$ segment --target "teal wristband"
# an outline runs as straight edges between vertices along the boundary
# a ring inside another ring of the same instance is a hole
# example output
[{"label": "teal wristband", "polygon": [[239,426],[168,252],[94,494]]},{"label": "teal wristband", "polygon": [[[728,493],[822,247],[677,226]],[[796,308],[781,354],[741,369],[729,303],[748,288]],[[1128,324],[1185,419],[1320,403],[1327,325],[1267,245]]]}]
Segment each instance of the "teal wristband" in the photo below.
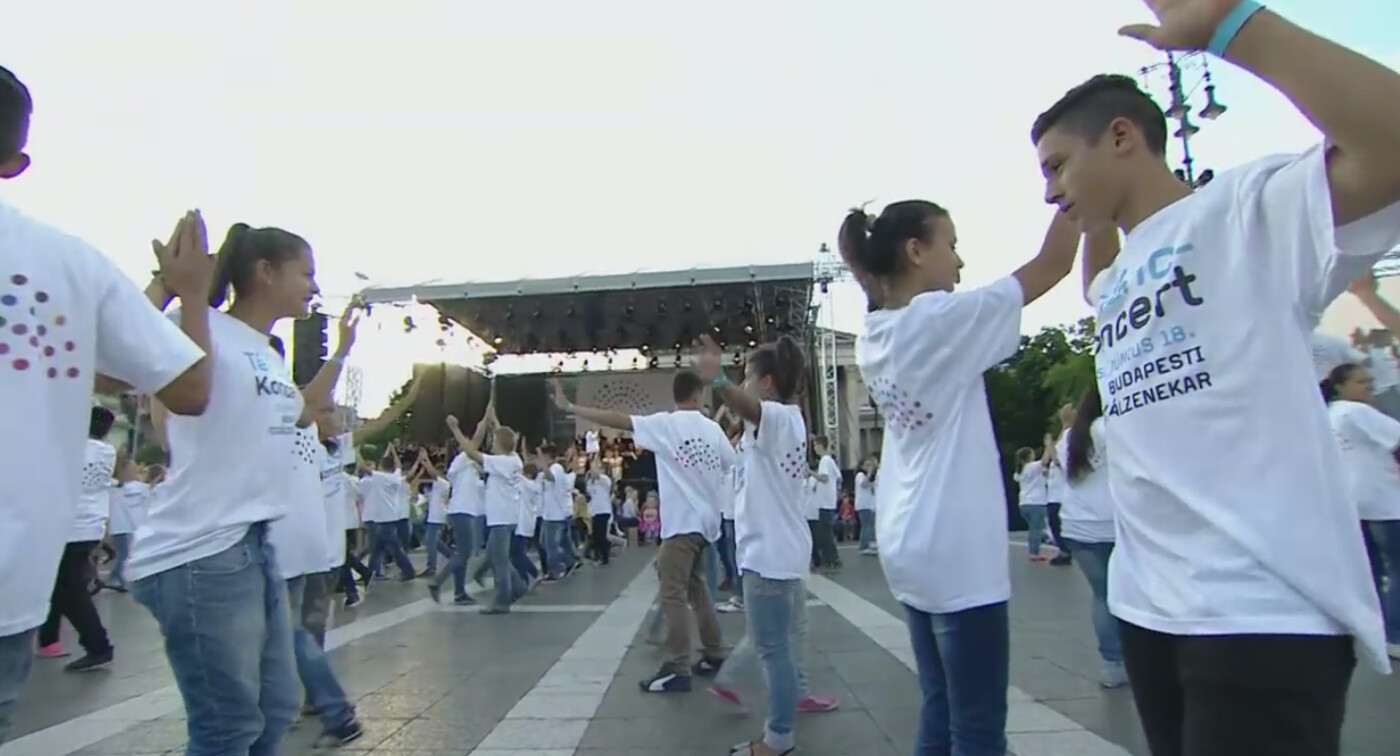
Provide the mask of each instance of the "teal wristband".
[{"label": "teal wristband", "polygon": [[719,376],[711,380],[711,387],[716,390],[721,388],[729,383],[728,379],[723,376]]},{"label": "teal wristband", "polygon": [[1221,22],[1211,37],[1206,47],[1206,51],[1217,57],[1223,58],[1226,50],[1233,41],[1243,27],[1255,14],[1264,9],[1263,5],[1255,0],[1243,0],[1231,10]]}]

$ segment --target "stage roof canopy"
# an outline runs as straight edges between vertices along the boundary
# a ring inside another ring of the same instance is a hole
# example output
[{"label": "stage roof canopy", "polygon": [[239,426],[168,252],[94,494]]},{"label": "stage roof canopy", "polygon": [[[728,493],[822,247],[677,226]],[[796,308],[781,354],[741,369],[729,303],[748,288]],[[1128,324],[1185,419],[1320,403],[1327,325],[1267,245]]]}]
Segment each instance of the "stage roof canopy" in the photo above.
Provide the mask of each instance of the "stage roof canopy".
[{"label": "stage roof canopy", "polygon": [[373,287],[362,292],[368,305],[416,301],[434,306],[443,321],[459,324],[503,354],[602,352],[627,348],[666,354],[685,348],[707,330],[725,347],[743,348],[787,334],[802,337],[808,327],[814,280],[812,263],[802,263],[493,282],[469,282],[408,287]]}]

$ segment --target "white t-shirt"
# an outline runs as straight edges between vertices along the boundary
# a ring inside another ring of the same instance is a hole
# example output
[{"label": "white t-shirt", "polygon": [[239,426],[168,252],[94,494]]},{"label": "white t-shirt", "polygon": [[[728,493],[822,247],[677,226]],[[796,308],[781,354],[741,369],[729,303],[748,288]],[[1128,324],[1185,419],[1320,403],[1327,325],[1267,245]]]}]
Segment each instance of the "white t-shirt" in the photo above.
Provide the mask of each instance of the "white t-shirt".
[{"label": "white t-shirt", "polygon": [[1400,467],[1393,454],[1400,445],[1400,423],[1368,404],[1337,399],[1329,404],[1329,415],[1332,429],[1341,452],[1344,472],[1351,500],[1355,503],[1360,520],[1400,520]]},{"label": "white t-shirt", "polygon": [[1329,375],[1332,370],[1343,364],[1365,364],[1366,356],[1354,348],[1345,340],[1339,337],[1314,330],[1309,336],[1310,347],[1316,378],[1319,383]]},{"label": "white t-shirt", "polygon": [[809,473],[803,480],[803,510],[805,518],[809,523],[820,521],[819,484],[815,477]]},{"label": "white t-shirt", "polygon": [[358,487],[362,502],[361,519],[367,523],[381,523],[394,522],[402,518],[400,514],[401,500],[406,507],[407,482],[401,473],[373,470],[359,480]]},{"label": "white t-shirt", "polygon": [[1390,348],[1376,347],[1367,350],[1367,362],[1374,379],[1374,390],[1379,394],[1400,385],[1400,370],[1397,366],[1395,355]]},{"label": "white t-shirt", "polygon": [[590,430],[585,433],[585,451],[587,455],[594,455],[598,454],[600,449],[599,444],[599,435],[597,431]]},{"label": "white t-shirt", "polygon": [[342,473],[345,488],[346,530],[358,530],[361,526],[361,513],[360,515],[362,497],[359,479],[346,472]]},{"label": "white t-shirt", "polygon": [[564,521],[572,518],[572,493],[575,476],[572,472],[566,472],[562,465],[554,462],[549,469],[553,481],[544,481],[544,496],[542,502],[542,518],[547,521]]},{"label": "white t-shirt", "polygon": [[454,458],[449,467],[447,474],[451,487],[447,513],[452,514],[463,514],[477,516],[485,516],[485,484],[480,466],[463,453],[459,453]]},{"label": "white t-shirt", "polygon": [[758,426],[745,422],[744,440],[740,450],[744,470],[742,495],[737,499],[735,526],[738,564],[740,568],[774,580],[801,580],[809,574],[812,540],[804,509],[804,482],[807,477],[807,432],[800,408],[794,405],[765,401],[761,405],[761,418]]},{"label": "white t-shirt", "polygon": [[352,498],[353,492],[347,491],[350,478],[344,471],[345,467],[355,461],[352,433],[345,433],[334,440],[335,453],[327,449],[324,442],[319,442],[320,449],[317,455],[323,505],[326,513],[326,539],[328,567],[334,569],[344,564],[346,552],[345,531],[358,528],[358,518]]},{"label": "white t-shirt", "polygon": [[113,535],[129,535],[135,532],[136,525],[145,519],[146,502],[152,488],[144,482],[133,480],[112,489],[109,500],[110,512],[108,531]]},{"label": "white t-shirt", "polygon": [[[1086,543],[1112,543],[1115,538],[1113,501],[1109,485],[1108,459],[1103,418],[1092,421],[1089,434],[1093,442],[1089,457],[1090,467],[1078,480],[1070,480],[1066,469],[1066,493],[1060,513],[1062,524],[1062,535],[1066,538]],[[1064,432],[1057,446],[1057,453],[1063,464],[1068,465],[1068,448],[1073,429]]]},{"label": "white t-shirt", "polygon": [[[720,508],[722,520],[734,521],[735,516],[735,506],[739,485],[737,478],[741,474],[740,467],[737,463],[737,453],[735,466],[729,469],[724,476],[724,482],[720,491]],[[635,504],[633,510],[635,513]]]},{"label": "white t-shirt", "polygon": [[137,286],[103,255],[86,243],[31,218],[0,201],[0,316],[6,320],[0,324],[0,394],[4,399],[4,411],[0,413],[0,437],[8,441],[0,463],[0,601],[0,637],[15,634],[42,624],[46,616],[60,557],[73,528],[89,424],[95,373],[101,372],[148,394],[162,389],[202,358],[202,351],[152,306]]},{"label": "white t-shirt", "polygon": [[450,484],[447,478],[439,476],[431,482],[428,497],[427,505],[426,522],[430,524],[441,524],[445,522],[446,518],[450,488]]},{"label": "white t-shirt", "polygon": [[327,571],[330,548],[327,539],[329,528],[321,479],[326,453],[314,425],[304,428],[297,428],[284,493],[287,509],[286,516],[272,522],[269,527],[269,540],[273,547],[281,577],[287,579]]},{"label": "white t-shirt", "polygon": [[821,457],[818,464],[817,471],[819,475],[825,475],[828,479],[824,482],[818,481],[818,508],[822,510],[836,510],[838,502],[839,493],[843,480],[842,472],[839,465],[829,453]]},{"label": "white t-shirt", "polygon": [[1317,399],[1317,376],[1308,342],[1323,309],[1400,238],[1400,205],[1335,230],[1322,148],[1298,156],[1268,157],[1219,175],[1209,185],[1157,212],[1132,231],[1113,265],[1094,280],[1090,300],[1097,312],[1097,373],[1105,408],[1110,475],[1118,533],[1109,573],[1109,605],[1116,617],[1158,632],[1189,635],[1269,633],[1356,635],[1359,655],[1388,671],[1378,600],[1325,407]]},{"label": "white t-shirt", "polygon": [[109,511],[116,457],[116,450],[106,441],[88,438],[81,475],[81,488],[68,541],[76,543],[101,540],[106,530]]},{"label": "white t-shirt", "polygon": [[523,483],[523,463],[518,455],[511,453],[502,455],[483,455],[483,465],[486,475],[486,488],[485,493],[487,526],[509,525],[514,526],[519,524]]},{"label": "white t-shirt", "polygon": [[949,613],[1009,600],[1010,581],[1006,547],[1008,525],[1003,477],[984,386],[983,373],[1013,355],[1019,344],[1024,295],[1017,279],[1009,276],[983,288],[958,293],[928,292],[915,296],[905,307],[868,313],[865,333],[856,340],[857,362],[885,423],[876,519],[881,561],[892,592],[898,601],[928,613]]},{"label": "white t-shirt", "polygon": [[[1067,495],[1067,485],[1063,457],[1051,461],[1045,465],[1045,481],[1047,492],[1047,503],[1054,503],[1063,504],[1064,500]],[[1066,436],[1067,430],[1060,435],[1056,443],[1057,448]]]},{"label": "white t-shirt", "polygon": [[607,476],[601,474],[586,483],[588,503],[588,512],[590,516],[607,515],[612,515],[612,493],[613,487],[611,479]]},{"label": "white t-shirt", "polygon": [[1030,505],[1046,505],[1048,501],[1048,490],[1046,476],[1046,466],[1039,460],[1033,460],[1022,467],[1014,477],[1019,487],[1019,504],[1023,506]]},{"label": "white t-shirt", "polygon": [[855,481],[855,501],[854,506],[857,511],[874,511],[876,507],[877,485],[876,480],[863,471],[856,472]]},{"label": "white t-shirt", "polygon": [[639,506],[637,500],[629,497],[624,499],[621,505],[620,517],[624,519],[629,519],[636,520],[639,516]]},{"label": "white t-shirt", "polygon": [[717,541],[721,531],[721,502],[724,496],[725,474],[734,464],[736,455],[721,427],[698,410],[678,410],[632,417],[633,433],[636,445],[654,452],[657,465],[658,496],[665,504],[661,516],[661,537],[665,539],[687,534],[700,534],[711,542]]},{"label": "white t-shirt", "polygon": [[528,538],[534,537],[542,499],[542,477],[528,478],[522,476],[519,516],[515,534]]},{"label": "white t-shirt", "polygon": [[210,400],[202,416],[167,415],[165,431],[170,457],[169,474],[149,500],[147,521],[138,526],[126,574],[134,581],[223,552],[243,540],[252,524],[274,521],[286,514],[293,456],[303,401],[284,360],[269,344],[269,336],[226,314],[211,308],[209,315],[213,373]]}]

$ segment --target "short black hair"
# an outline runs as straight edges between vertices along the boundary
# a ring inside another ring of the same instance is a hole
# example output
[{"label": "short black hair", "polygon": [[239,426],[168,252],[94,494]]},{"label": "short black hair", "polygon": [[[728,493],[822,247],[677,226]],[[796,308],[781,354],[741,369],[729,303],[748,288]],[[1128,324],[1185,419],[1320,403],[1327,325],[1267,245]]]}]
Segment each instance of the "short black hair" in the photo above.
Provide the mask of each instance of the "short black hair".
[{"label": "short black hair", "polygon": [[32,99],[28,89],[14,74],[4,67],[0,67],[0,161],[8,161],[24,150],[26,144],[33,107]]},{"label": "short black hair", "polygon": [[1166,155],[1167,133],[1166,117],[1162,109],[1131,77],[1113,74],[1099,74],[1072,89],[1036,119],[1031,131],[1032,142],[1038,144],[1048,131],[1058,127],[1083,137],[1093,144],[1116,118],[1125,118],[1140,128],[1144,134],[1149,149],[1156,155]]},{"label": "short black hair", "polygon": [[92,407],[90,418],[90,424],[89,437],[93,439],[104,439],[111,431],[115,421],[115,416],[112,410],[100,405]]},{"label": "short black hair", "polygon": [[679,370],[673,378],[673,398],[677,403],[690,400],[697,397],[703,390],[705,381],[696,373],[689,370]]}]

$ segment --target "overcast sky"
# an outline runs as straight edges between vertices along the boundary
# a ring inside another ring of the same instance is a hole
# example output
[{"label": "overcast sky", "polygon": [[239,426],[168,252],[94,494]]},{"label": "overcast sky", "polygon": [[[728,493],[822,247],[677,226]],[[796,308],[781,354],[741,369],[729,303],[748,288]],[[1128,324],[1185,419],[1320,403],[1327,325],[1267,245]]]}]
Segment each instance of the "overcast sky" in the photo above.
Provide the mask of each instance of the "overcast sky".
[{"label": "overcast sky", "polygon": [[[73,1],[16,3],[0,28],[0,63],[14,70],[34,91],[33,169],[0,189],[5,200],[91,240],[142,282],[151,266],[148,242],[188,206],[203,207],[216,240],[231,221],[284,226],[313,242],[322,289],[343,296],[357,287],[356,270],[378,283],[504,279],[754,263],[810,259],[852,204],[922,197],[949,206],[958,225],[966,286],[990,282],[1034,255],[1049,215],[1028,131],[1033,118],[1067,89],[1099,71],[1131,72],[1159,60],[1151,50],[1113,35],[1118,26],[1150,17],[1138,0],[931,2],[927,0],[774,0],[688,4],[618,0],[531,2],[301,2],[262,0],[227,3]],[[1201,167],[1227,168],[1266,152],[1303,149],[1317,135],[1273,90],[1222,63],[1214,67],[1220,98],[1231,109],[1193,142]],[[1277,0],[1272,8],[1394,65],[1400,64],[1400,4],[1378,0]],[[366,368],[363,410],[374,413],[416,360],[438,360],[431,334],[403,335],[398,316],[384,314],[366,328],[354,362]],[[1024,329],[1074,320],[1087,313],[1069,282],[1027,311]],[[863,310],[858,293],[839,293],[835,324],[854,330]]]}]

